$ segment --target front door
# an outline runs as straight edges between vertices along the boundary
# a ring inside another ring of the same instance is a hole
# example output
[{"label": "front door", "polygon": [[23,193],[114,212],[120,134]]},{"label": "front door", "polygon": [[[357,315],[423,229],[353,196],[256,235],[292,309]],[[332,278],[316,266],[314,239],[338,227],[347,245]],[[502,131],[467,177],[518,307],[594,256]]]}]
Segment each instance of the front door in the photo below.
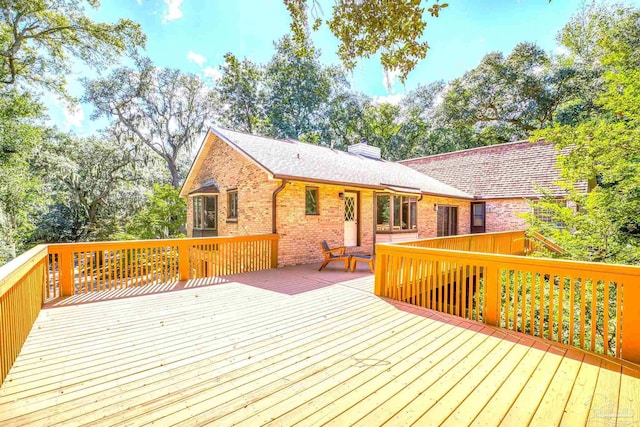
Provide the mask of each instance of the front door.
[{"label": "front door", "polygon": [[358,214],[357,197],[357,193],[350,193],[346,192],[344,195],[344,245],[348,247],[351,246],[357,246],[358,223],[357,222]]},{"label": "front door", "polygon": [[486,206],[485,202],[471,202],[471,233],[484,233],[486,228]]}]

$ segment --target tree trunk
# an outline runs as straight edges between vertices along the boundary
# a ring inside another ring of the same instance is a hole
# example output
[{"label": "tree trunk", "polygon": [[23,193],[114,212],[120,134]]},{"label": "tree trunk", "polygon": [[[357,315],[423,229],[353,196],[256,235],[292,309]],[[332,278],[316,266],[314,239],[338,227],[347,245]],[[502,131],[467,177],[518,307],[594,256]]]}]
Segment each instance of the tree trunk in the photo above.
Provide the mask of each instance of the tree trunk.
[{"label": "tree trunk", "polygon": [[180,181],[175,160],[169,156],[165,157],[167,164],[168,167],[171,174],[171,185],[176,189],[180,187]]}]

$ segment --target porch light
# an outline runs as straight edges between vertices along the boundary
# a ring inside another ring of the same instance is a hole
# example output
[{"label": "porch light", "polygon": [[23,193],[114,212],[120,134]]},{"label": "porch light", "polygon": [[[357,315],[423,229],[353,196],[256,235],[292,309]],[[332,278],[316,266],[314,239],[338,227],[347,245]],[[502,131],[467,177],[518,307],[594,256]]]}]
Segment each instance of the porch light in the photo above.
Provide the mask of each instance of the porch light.
[{"label": "porch light", "polygon": [[340,200],[344,200],[344,194],[343,192],[339,192],[338,195]]}]

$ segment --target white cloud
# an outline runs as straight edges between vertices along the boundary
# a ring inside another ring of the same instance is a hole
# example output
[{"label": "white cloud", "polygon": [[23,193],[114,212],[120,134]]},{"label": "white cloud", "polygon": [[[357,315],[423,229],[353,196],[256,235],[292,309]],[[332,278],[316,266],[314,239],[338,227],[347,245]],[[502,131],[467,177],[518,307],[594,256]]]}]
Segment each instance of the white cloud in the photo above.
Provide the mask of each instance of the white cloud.
[{"label": "white cloud", "polygon": [[403,94],[389,94],[391,95],[381,96],[377,96],[373,97],[373,102],[378,105],[387,103],[385,104],[399,105],[404,96]]},{"label": "white cloud", "polygon": [[71,130],[72,127],[79,131],[83,131],[83,124],[85,117],[82,105],[71,106],[68,102],[56,96],[51,96],[50,99],[52,104],[49,106],[54,108],[53,109],[62,113],[62,118],[57,121],[66,131]]},{"label": "white cloud", "polygon": [[189,51],[187,57],[190,63],[191,62],[192,62],[196,64],[201,68],[205,65],[203,64],[208,60],[204,56],[199,54],[192,51]]},{"label": "white cloud", "polygon": [[163,23],[174,20],[182,18],[183,14],[181,10],[181,7],[183,0],[164,0],[164,3],[168,6],[168,10],[163,13]]},{"label": "white cloud", "polygon": [[205,77],[208,77],[214,79],[212,80],[217,80],[222,77],[222,75],[218,68],[209,66],[207,67],[206,67],[202,70]]},{"label": "white cloud", "polygon": [[64,124],[70,128],[74,127],[78,130],[82,130],[84,118],[85,118],[84,113],[82,106],[77,106],[73,107],[68,105],[64,105],[63,111],[64,119]]}]

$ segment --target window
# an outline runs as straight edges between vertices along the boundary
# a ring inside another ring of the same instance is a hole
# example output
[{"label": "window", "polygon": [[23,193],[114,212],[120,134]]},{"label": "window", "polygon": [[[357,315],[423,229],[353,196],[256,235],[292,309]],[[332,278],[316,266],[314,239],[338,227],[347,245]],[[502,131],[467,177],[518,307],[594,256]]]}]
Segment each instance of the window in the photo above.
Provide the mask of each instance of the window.
[{"label": "window", "polygon": [[217,196],[198,196],[193,198],[193,229],[208,229],[213,230],[217,229]]},{"label": "window", "polygon": [[437,205],[437,237],[457,235],[457,228],[458,208],[453,206],[447,206]]},{"label": "window", "polygon": [[305,196],[305,211],[306,215],[319,215],[318,202],[318,188],[314,187],[306,187]]},{"label": "window", "polygon": [[415,197],[382,195],[377,195],[377,230],[385,232],[393,232],[412,231],[417,229],[417,200]]},{"label": "window", "polygon": [[233,220],[237,220],[238,216],[238,194],[237,190],[227,190],[227,219]]},{"label": "window", "polygon": [[567,201],[563,199],[557,199],[552,202],[545,205],[539,202],[534,204],[533,209],[533,213],[536,218],[553,228],[560,229],[564,228],[564,224],[560,218],[562,209],[567,207]]},{"label": "window", "polygon": [[377,231],[390,231],[390,195],[377,195],[377,207],[376,211],[377,217]]}]

